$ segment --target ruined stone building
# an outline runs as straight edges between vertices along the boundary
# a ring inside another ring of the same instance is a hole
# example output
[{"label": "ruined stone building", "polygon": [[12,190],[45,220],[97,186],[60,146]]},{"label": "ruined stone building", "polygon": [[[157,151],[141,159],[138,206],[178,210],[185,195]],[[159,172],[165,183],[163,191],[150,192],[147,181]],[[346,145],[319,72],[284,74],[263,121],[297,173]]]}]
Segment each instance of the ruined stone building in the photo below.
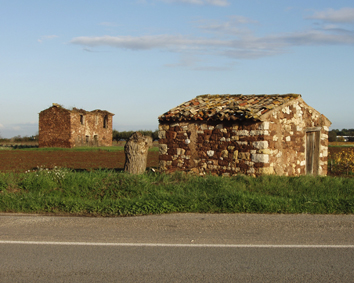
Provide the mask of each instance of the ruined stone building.
[{"label": "ruined stone building", "polygon": [[202,95],[180,105],[159,116],[159,149],[160,169],[166,172],[172,172],[178,170],[193,172],[201,175],[210,174],[229,176],[243,174],[255,176],[265,174],[273,174],[289,176],[295,176],[307,174],[320,175],[327,175],[328,137],[329,127],[331,123],[325,116],[306,104],[299,94],[286,94],[284,95]]},{"label": "ruined stone building", "polygon": [[40,112],[39,115],[39,147],[59,147],[70,148],[78,146],[112,146],[112,122],[114,114],[104,110],[86,111],[82,109],[73,108],[71,111],[57,104],[53,103],[53,106]]}]

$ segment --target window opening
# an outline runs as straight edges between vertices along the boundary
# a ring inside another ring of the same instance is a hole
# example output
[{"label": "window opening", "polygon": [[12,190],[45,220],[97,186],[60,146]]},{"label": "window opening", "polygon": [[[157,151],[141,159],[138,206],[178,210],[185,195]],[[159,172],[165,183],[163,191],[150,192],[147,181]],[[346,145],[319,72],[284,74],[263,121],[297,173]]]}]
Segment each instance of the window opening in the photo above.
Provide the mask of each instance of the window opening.
[{"label": "window opening", "polygon": [[108,117],[109,116],[105,115],[103,121],[103,128],[108,128]]}]

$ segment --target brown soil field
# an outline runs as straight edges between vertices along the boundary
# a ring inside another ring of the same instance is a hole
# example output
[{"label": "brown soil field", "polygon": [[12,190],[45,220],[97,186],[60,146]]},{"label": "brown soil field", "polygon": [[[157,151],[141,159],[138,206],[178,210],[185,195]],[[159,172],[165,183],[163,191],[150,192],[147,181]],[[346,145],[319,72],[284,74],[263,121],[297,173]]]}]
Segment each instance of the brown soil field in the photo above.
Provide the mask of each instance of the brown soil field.
[{"label": "brown soil field", "polygon": [[[39,166],[46,168],[60,167],[64,167],[76,170],[110,169],[118,170],[123,170],[124,167],[125,157],[124,151],[120,151],[110,152],[102,150],[102,151],[32,151],[20,150],[2,150],[0,153],[0,172],[23,172],[35,169]],[[147,167],[158,167],[158,152],[149,152]],[[329,147],[329,157],[341,151],[353,150],[353,147]],[[333,175],[330,171],[328,175]]]},{"label": "brown soil field", "polygon": [[354,149],[354,147],[329,147],[329,158],[335,154],[339,153],[343,151],[353,151]]},{"label": "brown soil field", "polygon": [[[15,150],[4,150],[0,152],[0,172],[24,172],[28,170],[32,170],[37,168],[37,166],[41,166],[45,168],[64,167],[76,170],[110,169],[118,170],[123,170],[125,161],[125,155],[124,151],[109,152],[104,150],[100,151],[85,151],[81,152],[69,151],[37,151]],[[148,157],[147,167],[158,167],[158,152],[149,152]]]}]

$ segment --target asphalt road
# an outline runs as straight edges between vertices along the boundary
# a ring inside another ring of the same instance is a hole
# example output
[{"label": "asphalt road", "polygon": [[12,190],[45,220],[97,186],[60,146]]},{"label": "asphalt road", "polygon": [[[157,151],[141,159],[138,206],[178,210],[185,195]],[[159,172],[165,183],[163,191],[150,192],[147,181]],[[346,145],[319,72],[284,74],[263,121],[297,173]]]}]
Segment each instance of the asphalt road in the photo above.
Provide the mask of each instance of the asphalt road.
[{"label": "asphalt road", "polygon": [[102,218],[64,217],[0,214],[0,282],[354,282],[354,215],[266,215],[244,214],[178,214],[123,218]]}]

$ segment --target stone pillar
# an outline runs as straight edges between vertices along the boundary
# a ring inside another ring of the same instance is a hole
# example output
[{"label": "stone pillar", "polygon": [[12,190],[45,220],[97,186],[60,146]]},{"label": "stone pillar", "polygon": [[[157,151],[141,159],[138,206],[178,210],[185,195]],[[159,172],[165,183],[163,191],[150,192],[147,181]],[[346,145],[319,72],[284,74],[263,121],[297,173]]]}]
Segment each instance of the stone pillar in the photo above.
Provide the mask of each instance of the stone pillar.
[{"label": "stone pillar", "polygon": [[147,163],[148,150],[152,145],[152,137],[142,135],[140,132],[136,132],[131,135],[126,144],[124,148],[125,154],[126,159],[125,160],[124,170],[129,173],[134,174],[141,174],[145,172]]}]

